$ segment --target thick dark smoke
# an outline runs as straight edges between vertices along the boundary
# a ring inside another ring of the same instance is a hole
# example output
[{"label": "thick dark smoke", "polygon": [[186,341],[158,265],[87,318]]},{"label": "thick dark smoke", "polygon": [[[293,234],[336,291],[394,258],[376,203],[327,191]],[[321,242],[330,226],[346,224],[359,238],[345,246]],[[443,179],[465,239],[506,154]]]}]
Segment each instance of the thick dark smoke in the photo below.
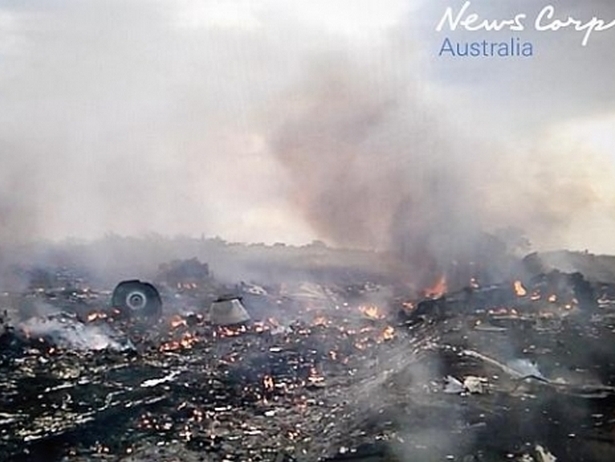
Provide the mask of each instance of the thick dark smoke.
[{"label": "thick dark smoke", "polygon": [[293,200],[320,237],[336,245],[393,250],[418,266],[442,259],[452,260],[481,230],[476,208],[470,196],[474,192],[471,154],[452,145],[446,125],[426,105],[417,92],[417,82],[410,81],[370,83],[366,68],[352,61],[331,59],[325,63],[320,62],[309,70],[305,85],[297,89],[292,105],[283,117],[281,127],[272,134],[272,150],[291,176]]},{"label": "thick dark smoke", "polygon": [[339,244],[351,246],[382,246],[391,212],[399,195],[394,191],[402,191],[403,176],[398,174],[387,164],[397,160],[391,156],[391,146],[385,146],[376,138],[391,122],[390,118],[399,108],[399,90],[384,88],[385,94],[375,94],[361,77],[358,71],[347,70],[352,63],[338,64],[331,62],[329,67],[324,62],[310,72],[305,88],[299,89],[296,106],[290,108],[291,112],[282,117],[282,127],[272,136],[272,150],[293,179],[292,197],[299,209],[321,236]]}]

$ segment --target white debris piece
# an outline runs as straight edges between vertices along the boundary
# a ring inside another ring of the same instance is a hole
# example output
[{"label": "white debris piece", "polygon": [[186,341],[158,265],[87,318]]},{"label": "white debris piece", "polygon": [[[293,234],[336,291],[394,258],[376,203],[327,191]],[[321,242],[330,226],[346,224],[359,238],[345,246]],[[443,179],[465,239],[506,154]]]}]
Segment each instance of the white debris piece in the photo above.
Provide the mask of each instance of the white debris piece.
[{"label": "white debris piece", "polygon": [[524,376],[532,376],[544,379],[546,379],[540,371],[535,363],[527,359],[515,359],[507,363],[508,367],[516,371],[519,375]]},{"label": "white debris piece", "polygon": [[538,457],[538,462],[556,462],[557,458],[549,451],[547,449],[540,445],[536,445],[536,450]]},{"label": "white debris piece", "polygon": [[463,383],[454,377],[449,375],[445,379],[444,393],[453,394],[457,394],[462,393],[465,389]]},{"label": "white debris piece", "polygon": [[172,381],[175,377],[176,377],[181,373],[178,371],[174,371],[172,372],[166,376],[159,378],[145,380],[145,381],[141,383],[141,387],[143,388],[147,388],[156,386],[163,383]]},{"label": "white debris piece", "polygon": [[485,391],[485,387],[483,381],[480,377],[474,376],[467,376],[464,380],[463,386],[469,393],[476,394],[483,394]]}]

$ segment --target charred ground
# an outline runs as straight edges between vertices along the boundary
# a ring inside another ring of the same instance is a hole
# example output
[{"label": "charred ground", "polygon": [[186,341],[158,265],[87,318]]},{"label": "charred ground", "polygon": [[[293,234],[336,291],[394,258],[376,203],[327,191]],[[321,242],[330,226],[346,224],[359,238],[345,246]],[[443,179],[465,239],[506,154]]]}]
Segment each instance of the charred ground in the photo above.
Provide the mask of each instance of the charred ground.
[{"label": "charred ground", "polygon": [[[1,298],[5,312],[0,343],[0,459],[15,461],[83,461],[87,460],[160,461],[417,461],[456,460],[467,461],[606,461],[615,458],[615,287],[611,281],[587,277],[571,268],[561,273],[535,254],[518,264],[526,270],[518,278],[487,284],[474,277],[460,290],[435,286],[419,294],[391,268],[386,257],[368,253],[335,251],[318,244],[302,249],[271,247],[271,261],[263,258],[267,246],[241,247],[224,245],[224,251],[241,257],[243,276],[230,281],[220,253],[198,260],[161,259],[136,276],[148,276],[160,290],[165,305],[162,318],[145,321],[117,315],[110,304],[112,286],[96,268],[65,256],[59,263],[48,257],[45,269],[24,264],[9,268],[13,278],[28,276],[18,290],[6,290]],[[252,320],[242,325],[214,326],[207,319],[208,304],[231,291],[240,296]],[[116,262],[118,277],[124,263]]]}]

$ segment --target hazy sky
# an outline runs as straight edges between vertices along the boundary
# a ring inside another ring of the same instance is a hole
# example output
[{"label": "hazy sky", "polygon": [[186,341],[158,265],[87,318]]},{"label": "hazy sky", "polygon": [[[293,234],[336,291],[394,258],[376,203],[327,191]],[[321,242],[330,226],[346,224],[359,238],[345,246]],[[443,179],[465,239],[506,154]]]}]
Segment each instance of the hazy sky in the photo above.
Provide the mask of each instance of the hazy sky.
[{"label": "hazy sky", "polygon": [[[586,47],[581,47],[581,32],[435,32],[435,26],[448,6],[461,7],[463,1],[291,0],[214,1],[200,0],[14,0],[0,0],[0,239],[95,237],[111,231],[126,235],[148,232],[219,235],[230,240],[305,242],[317,237],[340,244],[384,246],[402,203],[416,202],[413,220],[446,202],[438,217],[426,219],[430,226],[446,226],[445,216],[467,216],[488,228],[520,224],[537,244],[615,252],[615,55],[615,29],[593,33]],[[450,58],[437,56],[442,40],[507,40],[514,35],[535,45],[533,58]],[[524,0],[472,1],[472,9],[490,19],[505,19],[524,11],[530,21],[547,2]],[[556,2],[557,15],[615,20],[615,4],[609,1],[565,2]],[[441,171],[444,185],[433,195],[428,187]]]}]

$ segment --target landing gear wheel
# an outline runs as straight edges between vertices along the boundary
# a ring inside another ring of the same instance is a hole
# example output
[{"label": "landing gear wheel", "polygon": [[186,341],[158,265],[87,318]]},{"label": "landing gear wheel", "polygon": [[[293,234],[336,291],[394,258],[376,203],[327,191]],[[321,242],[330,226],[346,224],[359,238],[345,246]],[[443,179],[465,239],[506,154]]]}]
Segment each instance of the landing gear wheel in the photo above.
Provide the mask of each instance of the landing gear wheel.
[{"label": "landing gear wheel", "polygon": [[122,314],[127,317],[143,319],[158,319],[162,314],[162,302],[158,291],[152,284],[136,280],[127,280],[119,283],[114,290],[112,297],[112,303],[113,307],[119,309]]}]

